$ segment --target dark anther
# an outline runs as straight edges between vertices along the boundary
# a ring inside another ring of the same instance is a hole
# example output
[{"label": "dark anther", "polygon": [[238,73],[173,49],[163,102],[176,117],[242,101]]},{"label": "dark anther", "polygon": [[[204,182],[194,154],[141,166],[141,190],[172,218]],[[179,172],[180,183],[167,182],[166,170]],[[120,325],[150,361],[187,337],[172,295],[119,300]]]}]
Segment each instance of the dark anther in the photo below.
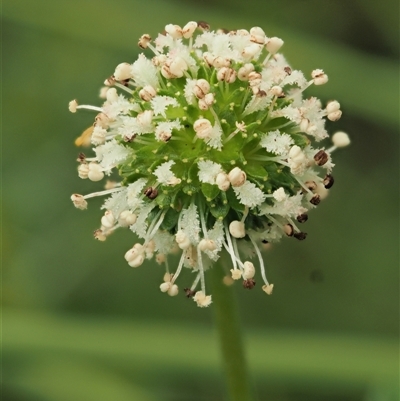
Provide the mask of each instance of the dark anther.
[{"label": "dark anther", "polygon": [[188,298],[192,298],[195,294],[195,291],[193,291],[189,288],[184,288],[184,292],[186,297]]},{"label": "dark anther", "polygon": [[303,232],[295,232],[293,236],[297,239],[300,240],[305,240],[307,236],[307,233]]},{"label": "dark anther", "polygon": [[81,152],[81,153],[78,154],[78,156],[77,161],[81,163],[86,163],[86,158],[85,154]]},{"label": "dark anther", "polygon": [[136,134],[131,135],[133,136],[129,136],[125,135],[123,138],[124,142],[131,143],[129,142],[133,142],[136,136]]},{"label": "dark anther", "polygon": [[325,164],[328,160],[328,155],[324,150],[320,150],[314,155],[314,159],[317,165],[321,166]]},{"label": "dark anther", "polygon": [[317,205],[319,204],[321,200],[319,195],[317,194],[316,194],[311,198],[310,203],[316,206]]},{"label": "dark anther", "polygon": [[306,214],[302,214],[298,216],[296,217],[298,218],[296,218],[299,223],[303,223],[307,221],[308,219],[308,215]]},{"label": "dark anther", "polygon": [[158,195],[158,191],[157,189],[152,187],[149,187],[145,189],[143,193],[144,193],[145,197],[146,196],[150,199],[155,199]]},{"label": "dark anther", "polygon": [[291,75],[292,71],[292,70],[289,66],[285,66],[287,67],[284,67],[284,71],[285,71],[287,75]]},{"label": "dark anther", "polygon": [[256,283],[254,280],[255,279],[249,278],[251,279],[247,279],[243,281],[243,287],[246,289],[250,289],[254,288],[254,287]]},{"label": "dark anther", "polygon": [[268,244],[268,241],[264,239],[261,241],[263,244]]},{"label": "dark anther", "polygon": [[124,79],[126,80],[121,80],[120,82],[123,86],[128,87],[129,87],[129,79]]},{"label": "dark anther", "polygon": [[334,179],[332,175],[329,174],[324,178],[323,183],[326,189],[328,189],[332,187],[334,183]]},{"label": "dark anther", "polygon": [[208,31],[210,30],[210,26],[207,22],[203,21],[198,21],[197,24],[198,22],[198,27],[203,30]]}]

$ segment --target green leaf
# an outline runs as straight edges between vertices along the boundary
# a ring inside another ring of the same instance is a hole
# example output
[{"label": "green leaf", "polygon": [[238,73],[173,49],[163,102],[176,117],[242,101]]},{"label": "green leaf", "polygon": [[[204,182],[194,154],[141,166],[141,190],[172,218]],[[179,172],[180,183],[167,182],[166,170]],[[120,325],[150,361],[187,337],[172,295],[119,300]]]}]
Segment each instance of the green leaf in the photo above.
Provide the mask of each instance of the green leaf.
[{"label": "green leaf", "polygon": [[179,213],[176,209],[169,208],[160,227],[161,230],[169,231],[175,227],[178,222],[179,217]]},{"label": "green leaf", "polygon": [[248,176],[265,181],[268,179],[268,174],[266,170],[261,165],[257,164],[253,164],[249,163],[244,168],[244,170]]},{"label": "green leaf", "polygon": [[220,190],[217,185],[213,185],[208,183],[202,183],[201,190],[205,197],[208,202],[209,202],[216,198],[220,192]]}]

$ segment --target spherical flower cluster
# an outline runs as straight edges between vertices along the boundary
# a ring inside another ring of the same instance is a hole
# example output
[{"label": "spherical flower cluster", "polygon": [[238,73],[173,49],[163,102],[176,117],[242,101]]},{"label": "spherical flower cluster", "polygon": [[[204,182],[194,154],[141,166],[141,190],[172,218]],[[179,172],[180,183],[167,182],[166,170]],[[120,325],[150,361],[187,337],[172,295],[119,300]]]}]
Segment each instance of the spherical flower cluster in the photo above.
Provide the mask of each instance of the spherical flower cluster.
[{"label": "spherical flower cluster", "polygon": [[[71,198],[77,208],[86,210],[88,197],[108,196],[103,205],[105,211],[100,228],[93,233],[96,239],[103,241],[119,227],[127,227],[141,239],[126,252],[125,258],[130,267],[138,267],[147,259],[154,259],[167,267],[160,290],[173,297],[179,293],[177,281],[185,267],[195,274],[195,280],[183,292],[201,307],[208,307],[212,301],[205,288],[205,273],[225,250],[231,257],[231,281],[242,279],[244,288],[254,288],[257,274],[261,275],[263,292],[272,294],[273,285],[268,282],[261,252],[266,243],[279,241],[284,235],[304,241],[306,234],[299,226],[307,220],[309,210],[317,206],[333,184],[331,152],[350,143],[348,136],[340,131],[332,136],[333,145],[327,149],[317,144],[329,136],[325,128],[325,118],[336,122],[341,116],[340,104],[333,100],[324,107],[318,98],[302,95],[309,86],[325,84],[329,79],[322,69],[313,70],[308,80],[301,71],[292,69],[279,51],[284,42],[280,38],[267,36],[260,27],[227,32],[210,30],[205,22],[190,22],[183,27],[171,24],[153,41],[147,33],[140,38],[138,46],[153,54],[151,59],[141,53],[133,64],[120,63],[102,88],[101,95],[105,100],[101,107],[79,105],[75,99],[68,104],[71,112],[86,108],[97,112],[93,126],[76,139],[78,145],[92,144],[95,156],[91,157],[79,154],[79,178],[99,181],[116,170],[120,178],[118,182],[108,181],[104,190],[86,195],[73,194]],[[180,253],[179,265],[171,272],[168,265],[168,254]]]}]

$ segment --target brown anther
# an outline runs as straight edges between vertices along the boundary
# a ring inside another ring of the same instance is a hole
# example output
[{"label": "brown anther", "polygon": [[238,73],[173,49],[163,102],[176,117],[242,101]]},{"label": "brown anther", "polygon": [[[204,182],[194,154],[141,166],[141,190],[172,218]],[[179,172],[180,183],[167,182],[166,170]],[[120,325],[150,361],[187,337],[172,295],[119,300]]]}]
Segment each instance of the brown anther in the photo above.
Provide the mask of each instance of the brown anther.
[{"label": "brown anther", "polygon": [[307,236],[307,233],[303,232],[295,232],[293,236],[297,239],[300,240],[305,240]]},{"label": "brown anther", "polygon": [[81,163],[86,163],[86,158],[85,154],[81,152],[81,153],[78,154],[78,156],[77,161]]},{"label": "brown anther", "polygon": [[264,239],[261,241],[263,244],[267,244],[270,242],[268,240]]},{"label": "brown anther", "polygon": [[124,142],[128,143],[133,142],[136,136],[136,134],[134,134],[131,136],[125,135],[123,138]]},{"label": "brown anther", "polygon": [[146,49],[151,40],[151,36],[147,34],[145,34],[140,37],[138,42],[138,46],[143,49]]},{"label": "brown anther", "polygon": [[243,287],[246,289],[253,289],[256,283],[254,279],[252,278],[250,278],[243,281]]},{"label": "brown anther", "polygon": [[310,191],[314,191],[317,187],[317,185],[315,181],[307,181],[306,180],[305,185]]},{"label": "brown anther", "polygon": [[325,164],[328,160],[328,154],[323,150],[321,150],[314,155],[314,159],[317,165],[321,166]]},{"label": "brown anther", "polygon": [[293,226],[291,224],[287,224],[283,226],[283,229],[286,235],[289,236],[293,236],[294,230],[293,231]]},{"label": "brown anther", "polygon": [[155,199],[158,195],[158,191],[157,189],[152,187],[147,187],[142,193],[150,199]]},{"label": "brown anther", "polygon": [[197,24],[198,24],[198,28],[199,28],[204,31],[208,31],[210,30],[210,26],[207,22],[203,21],[198,21]]},{"label": "brown anther", "polygon": [[332,175],[328,174],[327,174],[323,181],[323,183],[326,189],[328,189],[332,187],[334,183],[334,179]]},{"label": "brown anther", "polygon": [[184,288],[184,292],[186,297],[188,298],[192,298],[195,294],[195,291],[194,291],[189,288]]},{"label": "brown anther", "polygon": [[263,90],[259,90],[256,95],[258,97],[263,97],[267,96],[267,93]]},{"label": "brown anther", "polygon": [[115,78],[113,75],[109,77],[104,81],[104,85],[109,86],[113,86],[116,82]]},{"label": "brown anther", "polygon": [[289,66],[285,66],[287,67],[284,67],[284,71],[285,71],[287,75],[291,75],[292,71],[292,70]]},{"label": "brown anther", "polygon": [[296,218],[299,223],[303,223],[307,221],[308,219],[308,215],[306,214],[302,214],[298,216],[296,217],[298,218]]},{"label": "brown anther", "polygon": [[129,87],[129,79],[124,79],[126,80],[121,80],[120,82],[123,86],[128,87]]},{"label": "brown anther", "polygon": [[96,229],[98,230],[95,230],[93,234],[95,239],[100,241],[104,241],[106,240],[106,236],[102,230],[100,229]]},{"label": "brown anther", "polygon": [[310,203],[314,205],[318,205],[319,204],[321,200],[320,195],[316,194],[311,198]]}]

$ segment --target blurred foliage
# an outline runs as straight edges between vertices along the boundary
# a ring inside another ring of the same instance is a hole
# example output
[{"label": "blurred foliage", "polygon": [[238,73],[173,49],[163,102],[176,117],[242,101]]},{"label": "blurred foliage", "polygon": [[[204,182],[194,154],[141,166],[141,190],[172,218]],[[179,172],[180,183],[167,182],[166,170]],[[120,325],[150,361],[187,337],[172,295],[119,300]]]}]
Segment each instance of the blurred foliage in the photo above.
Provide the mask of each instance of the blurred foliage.
[{"label": "blurred foliage", "polygon": [[96,105],[99,87],[121,61],[133,62],[139,52],[136,39],[145,31],[154,36],[169,22],[182,24],[190,20],[207,20],[213,27],[246,28],[259,25],[270,35],[285,39],[284,53],[294,67],[307,71],[323,67],[331,78],[327,85],[309,90],[324,101],[337,98],[345,114],[339,122],[328,125],[330,132],[341,129],[351,134],[352,146],[334,154],[336,183],[329,198],[309,217],[307,242],[286,241],[270,250],[265,258],[271,279],[277,287],[272,298],[257,290],[246,292],[237,286],[249,351],[249,359],[260,400],[292,401],[389,401],[398,399],[398,327],[399,297],[398,248],[398,134],[399,113],[398,88],[398,3],[390,0],[379,2],[356,0],[349,2],[308,0],[188,1],[88,0],[52,1],[4,0],[2,13],[3,43],[3,109],[3,194],[2,198],[3,264],[4,400],[26,401],[109,400],[221,400],[223,388],[210,310],[201,310],[182,297],[166,298],[158,288],[163,269],[150,263],[134,270],[126,265],[122,254],[134,243],[130,232],[118,232],[105,243],[94,242],[90,233],[99,225],[101,200],[90,202],[89,210],[83,213],[71,207],[70,193],[87,193],[99,186],[79,179],[74,169],[77,151],[72,142],[93,120],[91,113],[68,114],[67,103],[73,98]]}]

